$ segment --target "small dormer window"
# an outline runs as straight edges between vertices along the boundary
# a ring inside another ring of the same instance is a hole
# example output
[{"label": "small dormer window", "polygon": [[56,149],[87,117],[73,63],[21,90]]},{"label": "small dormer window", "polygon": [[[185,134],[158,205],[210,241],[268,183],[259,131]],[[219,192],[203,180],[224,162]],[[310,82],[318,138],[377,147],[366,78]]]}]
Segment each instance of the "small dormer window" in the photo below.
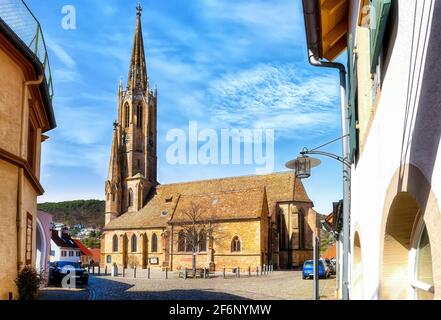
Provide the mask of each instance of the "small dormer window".
[{"label": "small dormer window", "polygon": [[168,203],[172,202],[173,198],[173,196],[170,196],[165,199],[166,203]]},{"label": "small dormer window", "polygon": [[162,211],[161,216],[162,217],[164,217],[168,215],[168,211]]}]

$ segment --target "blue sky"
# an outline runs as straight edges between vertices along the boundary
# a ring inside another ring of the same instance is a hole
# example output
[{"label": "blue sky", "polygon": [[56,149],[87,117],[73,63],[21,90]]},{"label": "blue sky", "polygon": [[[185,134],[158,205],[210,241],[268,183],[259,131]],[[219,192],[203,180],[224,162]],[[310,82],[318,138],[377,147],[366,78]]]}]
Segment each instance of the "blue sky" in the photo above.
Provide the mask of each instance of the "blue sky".
[{"label": "blue sky", "polygon": [[[292,0],[262,1],[195,0],[191,1],[171,0],[166,1],[144,0],[142,21],[150,84],[158,86],[158,146],[159,182],[164,183],[253,174],[255,165],[169,165],[165,160],[166,149],[171,145],[165,139],[168,131],[176,127],[187,131],[189,120],[196,120],[201,127],[217,129],[226,128],[271,128],[275,130],[275,171],[283,171],[285,162],[296,156],[303,146],[314,147],[341,135],[339,100],[338,75],[335,71],[310,67],[307,61],[301,2]],[[106,178],[112,133],[112,124],[116,117],[118,81],[126,81],[135,24],[137,0],[108,0],[104,1],[58,0],[26,0],[41,23],[49,50],[55,94],[53,103],[58,127],[49,133],[50,139],[44,143],[42,158],[42,183],[47,191],[38,202],[80,199],[104,199],[104,182]],[[322,164],[304,184],[318,211],[322,213],[330,213],[333,203],[341,197],[341,165],[335,161],[322,158]],[[63,5],[73,5],[76,10],[76,30],[64,30],[61,25]],[[341,154],[341,145],[337,143],[324,150]]]}]

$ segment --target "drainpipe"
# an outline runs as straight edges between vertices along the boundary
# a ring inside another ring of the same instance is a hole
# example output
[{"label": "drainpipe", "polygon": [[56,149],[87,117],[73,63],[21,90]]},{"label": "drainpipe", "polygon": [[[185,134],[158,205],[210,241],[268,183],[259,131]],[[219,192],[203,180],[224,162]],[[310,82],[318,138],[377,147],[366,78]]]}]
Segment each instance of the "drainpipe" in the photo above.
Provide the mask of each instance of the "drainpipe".
[{"label": "drainpipe", "polygon": [[[343,216],[342,245],[343,257],[341,280],[341,291],[343,300],[349,300],[349,262],[350,240],[350,234],[349,230],[350,226],[350,173],[351,175],[350,169],[347,165],[343,164]],[[343,149],[343,159],[351,163],[349,152],[349,112],[346,100],[346,73],[345,66],[340,63],[322,61],[316,58],[309,48],[308,55],[309,63],[315,67],[330,68],[338,69],[340,76],[340,88],[342,124],[342,133],[343,137],[342,141]]]},{"label": "drainpipe", "polygon": [[[23,231],[22,218],[22,208],[23,196],[22,192],[23,188],[24,170],[23,168],[19,168],[18,176],[17,197],[17,212],[16,216],[17,238],[17,270],[20,271],[24,264],[24,261],[22,255],[22,235]],[[20,136],[20,143],[19,154],[20,158],[25,159],[24,147],[26,144],[25,136],[25,131],[27,127],[26,123],[29,116],[29,107],[27,103],[28,86],[41,84],[44,79],[44,74],[39,75],[37,80],[27,81],[23,83],[22,109],[22,114]]]}]

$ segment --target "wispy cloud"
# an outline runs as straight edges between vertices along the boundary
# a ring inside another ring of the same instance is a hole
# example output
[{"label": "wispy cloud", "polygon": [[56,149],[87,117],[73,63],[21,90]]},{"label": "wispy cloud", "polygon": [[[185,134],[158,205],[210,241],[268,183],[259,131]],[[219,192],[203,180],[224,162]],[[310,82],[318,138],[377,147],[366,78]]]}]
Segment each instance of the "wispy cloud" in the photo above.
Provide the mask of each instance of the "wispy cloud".
[{"label": "wispy cloud", "polygon": [[268,128],[275,129],[278,135],[288,135],[292,137],[296,135],[318,135],[338,125],[338,110],[336,102],[338,98],[338,86],[336,77],[307,73],[294,64],[273,65],[267,64],[260,64],[250,69],[231,74],[227,74],[212,82],[208,92],[212,103],[210,111],[213,123],[229,126],[235,126],[251,128]]},{"label": "wispy cloud", "polygon": [[77,65],[75,61],[69,53],[57,42],[53,39],[47,36],[46,41],[46,42],[48,46],[51,51],[65,66],[69,68],[73,68]]}]

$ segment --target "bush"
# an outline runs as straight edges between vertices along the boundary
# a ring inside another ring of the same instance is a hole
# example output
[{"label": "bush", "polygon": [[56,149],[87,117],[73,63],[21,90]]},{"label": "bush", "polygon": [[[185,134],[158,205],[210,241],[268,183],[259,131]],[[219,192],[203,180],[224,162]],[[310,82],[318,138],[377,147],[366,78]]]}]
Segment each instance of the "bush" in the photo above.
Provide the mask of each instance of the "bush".
[{"label": "bush", "polygon": [[39,293],[40,281],[40,277],[37,272],[33,267],[26,266],[19,274],[15,282],[17,286],[19,294],[19,300],[34,300],[38,297]]}]

